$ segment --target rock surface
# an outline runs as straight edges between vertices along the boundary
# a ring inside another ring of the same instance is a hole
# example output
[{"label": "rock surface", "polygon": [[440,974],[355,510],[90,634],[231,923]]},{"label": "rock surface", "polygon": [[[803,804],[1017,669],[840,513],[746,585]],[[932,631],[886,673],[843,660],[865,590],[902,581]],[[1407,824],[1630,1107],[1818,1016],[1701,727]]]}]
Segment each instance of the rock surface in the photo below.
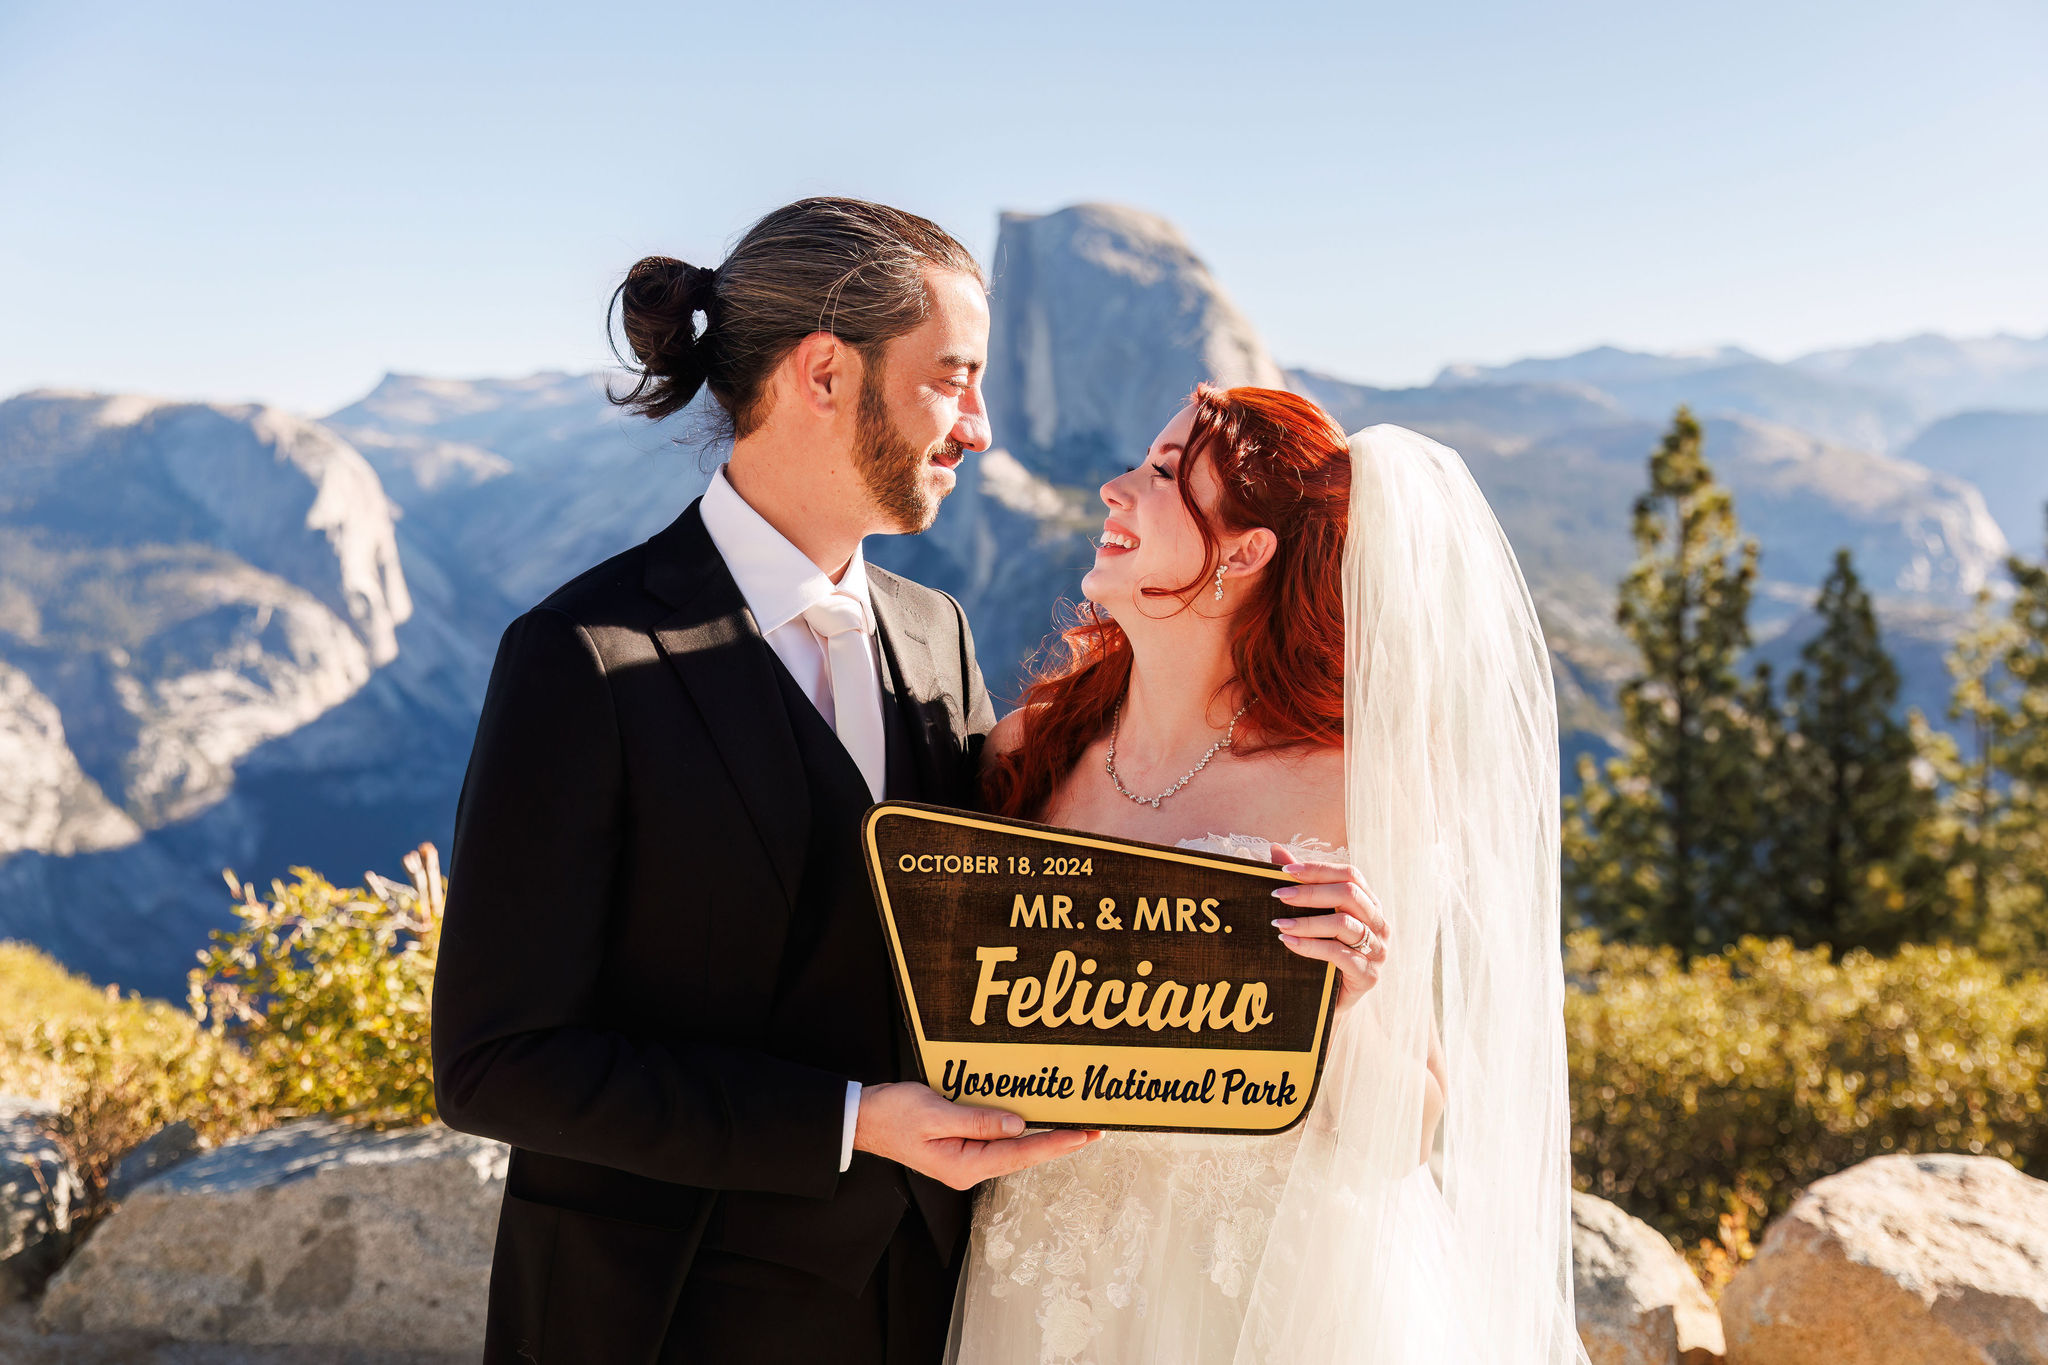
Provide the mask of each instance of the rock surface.
[{"label": "rock surface", "polygon": [[83,1198],[84,1188],[78,1176],[46,1134],[41,1122],[56,1112],[49,1106],[17,1096],[0,1095],[0,1304],[33,1294],[69,1249],[73,1207]]},{"label": "rock surface", "polygon": [[127,1152],[118,1162],[108,1180],[105,1195],[110,1204],[122,1202],[141,1185],[200,1154],[202,1150],[197,1133],[191,1123],[181,1120],[161,1128]]},{"label": "rock surface", "polygon": [[424,554],[448,570],[485,580],[514,612],[530,605],[582,570],[651,536],[671,522],[703,488],[724,454],[701,419],[706,398],[669,421],[652,424],[607,401],[607,375],[548,372],[517,379],[455,380],[388,374],[369,395],[324,420],[358,447],[377,470]]},{"label": "rock surface", "polygon": [[39,1331],[34,1322],[34,1304],[0,1304],[0,1361],[8,1365],[475,1365],[479,1352],[474,1346],[459,1351],[383,1350],[353,1346],[267,1345],[175,1341],[159,1333],[145,1331],[83,1334]]},{"label": "rock surface", "polygon": [[[84,772],[66,740],[62,712],[22,671],[0,659],[0,769],[8,778],[0,787],[0,859],[21,851],[44,851],[66,856],[90,850],[121,847],[142,837],[137,821],[109,800],[102,788]],[[0,584],[0,599],[17,592],[12,584]]]},{"label": "rock surface", "polygon": [[1903,452],[1904,458],[1976,484],[2010,542],[2025,555],[2038,555],[2043,539],[2042,508],[2048,501],[2048,411],[1969,411],[1941,419],[1919,433]]},{"label": "rock surface", "polygon": [[1250,323],[1175,227],[1155,215],[1115,205],[1085,204],[1044,215],[1004,213],[991,272],[992,320],[986,388],[995,438],[1027,467],[1057,483],[1089,489],[1133,464],[1198,380],[1284,388],[1285,379]]},{"label": "rock surface", "polygon": [[1755,1257],[1736,1274],[1720,1300],[1732,1365],[2048,1365],[2048,1182],[2032,1179],[1995,1157],[1883,1155],[1817,1182],[1768,1229]]},{"label": "rock surface", "polygon": [[[328,427],[266,407],[161,402],[143,397],[40,391],[0,403],[0,935],[35,942],[91,976],[177,999],[194,950],[228,917],[219,872],[229,865],[261,882],[305,861],[346,878],[372,863],[335,831],[375,830],[383,859],[443,828],[501,616],[487,593],[477,618],[453,614],[479,603],[423,562],[431,609],[418,611],[391,505],[372,465]],[[366,770],[405,790],[350,800],[347,781]],[[421,804],[438,815],[430,824],[413,818]]]},{"label": "rock surface", "polygon": [[490,1261],[508,1151],[502,1144],[433,1125],[378,1133],[324,1120],[305,1120],[226,1144],[142,1185],[100,1225],[51,1281],[36,1317],[45,1332],[100,1335],[125,1332],[138,1339],[416,1352],[477,1351],[482,1340]]},{"label": "rock surface", "polygon": [[1575,1303],[1578,1330],[1593,1365],[1720,1365],[1725,1341],[1715,1305],[1686,1262],[1655,1229],[1604,1200],[1576,1191],[1572,1196]]}]

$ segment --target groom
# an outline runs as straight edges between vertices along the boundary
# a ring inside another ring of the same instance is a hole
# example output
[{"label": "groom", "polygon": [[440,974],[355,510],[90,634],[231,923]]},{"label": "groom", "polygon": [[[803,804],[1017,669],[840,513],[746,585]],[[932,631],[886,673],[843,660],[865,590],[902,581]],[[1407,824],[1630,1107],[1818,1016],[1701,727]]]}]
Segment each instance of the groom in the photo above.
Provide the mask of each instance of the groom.
[{"label": "groom", "polygon": [[949,1103],[917,1082],[858,845],[862,811],[883,797],[970,805],[979,750],[994,720],[965,621],[952,598],[865,564],[862,537],[927,528],[962,458],[991,439],[980,392],[989,321],[980,269],[960,243],[923,218],[858,200],[808,199],[755,224],[716,271],[648,257],[621,286],[625,331],[645,374],[626,402],[656,416],[679,409],[705,383],[731,423],[731,460],[671,526],[585,572],[511,623],[501,640],[457,814],[431,1021],[438,1105],[447,1124],[512,1145],[489,1291],[485,1360],[563,1365],[660,1365],[664,1362],[936,1362],[943,1346],[974,1182],[1073,1150],[1083,1134],[1023,1132],[1013,1115]]}]

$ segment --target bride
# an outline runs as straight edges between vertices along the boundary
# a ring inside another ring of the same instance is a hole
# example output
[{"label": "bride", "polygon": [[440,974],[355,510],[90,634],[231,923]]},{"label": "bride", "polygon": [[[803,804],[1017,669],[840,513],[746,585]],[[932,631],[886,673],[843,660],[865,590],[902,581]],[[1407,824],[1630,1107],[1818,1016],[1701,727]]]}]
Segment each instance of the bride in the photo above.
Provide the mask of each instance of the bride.
[{"label": "bride", "polygon": [[1274,930],[1288,950],[1335,965],[1342,983],[1319,1096],[1301,1125],[1273,1137],[1112,1131],[1073,1154],[982,1185],[946,1357],[956,1365],[1090,1365],[1353,1361],[1382,1365],[1584,1361],[1573,1323],[1559,923],[1555,706],[1542,636],[1512,551],[1454,452],[1404,429],[1380,425],[1349,438],[1309,400],[1279,390],[1201,386],[1134,468],[1101,487],[1108,514],[1064,653],[990,737],[983,778],[991,811],[1073,828],[1286,864],[1300,885],[1276,892]]}]

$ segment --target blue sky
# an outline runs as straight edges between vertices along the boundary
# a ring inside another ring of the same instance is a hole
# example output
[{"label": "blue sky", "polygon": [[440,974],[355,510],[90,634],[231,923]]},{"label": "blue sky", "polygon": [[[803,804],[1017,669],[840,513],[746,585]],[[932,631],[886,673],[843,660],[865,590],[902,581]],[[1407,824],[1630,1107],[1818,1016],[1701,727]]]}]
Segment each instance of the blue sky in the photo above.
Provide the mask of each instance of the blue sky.
[{"label": "blue sky", "polygon": [[1912,333],[2048,332],[2048,13],[2036,0],[1997,3],[1343,4],[696,5],[0,3],[0,394],[47,384],[273,402],[316,413],[358,397],[386,370],[469,376],[604,364],[603,303],[627,264],[653,250],[711,263],[755,215],[805,193],[852,192],[932,215],[986,256],[999,212],[1111,199],[1163,213],[1183,229],[1282,360],[1380,384],[1425,382],[1446,361],[1495,362],[1607,342],[1656,349],[1739,343],[1773,356]]}]

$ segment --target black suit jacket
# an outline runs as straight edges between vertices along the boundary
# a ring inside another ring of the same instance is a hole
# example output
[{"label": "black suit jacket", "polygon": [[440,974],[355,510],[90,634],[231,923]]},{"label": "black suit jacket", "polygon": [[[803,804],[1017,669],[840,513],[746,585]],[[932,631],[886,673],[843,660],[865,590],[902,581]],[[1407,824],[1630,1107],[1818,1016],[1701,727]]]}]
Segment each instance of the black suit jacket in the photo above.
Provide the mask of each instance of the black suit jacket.
[{"label": "black suit jacket", "polygon": [[[815,756],[799,750],[787,674],[768,647],[693,504],[662,533],[570,581],[504,631],[459,803],[433,1001],[436,1096],[445,1123],[513,1146],[492,1282],[492,1348],[523,1346],[547,1361],[598,1348],[609,1359],[651,1358],[704,1232],[731,1226],[742,1250],[859,1288],[912,1199],[948,1259],[967,1218],[965,1196],[864,1153],[838,1171],[846,1083],[904,1075],[901,1051],[849,1067],[847,1045],[827,1028],[788,1026],[792,963],[801,964],[804,1019],[830,1020],[839,997],[872,1020],[877,990],[894,995],[865,952],[844,963],[804,961],[820,913],[873,915],[867,891],[838,860],[829,888],[805,882],[827,829],[814,829]],[[870,566],[870,589],[887,675],[884,713],[909,774],[893,773],[890,795],[971,805],[980,746],[994,719],[964,618],[953,598]],[[828,818],[857,824],[858,808],[841,790]]]}]

